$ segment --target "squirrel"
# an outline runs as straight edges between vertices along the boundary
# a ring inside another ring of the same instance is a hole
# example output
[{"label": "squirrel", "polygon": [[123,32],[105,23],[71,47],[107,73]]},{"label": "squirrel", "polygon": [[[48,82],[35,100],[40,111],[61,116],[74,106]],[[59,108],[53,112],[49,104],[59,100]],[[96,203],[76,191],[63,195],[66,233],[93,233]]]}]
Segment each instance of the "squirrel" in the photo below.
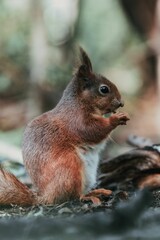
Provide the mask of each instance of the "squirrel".
[{"label": "squirrel", "polygon": [[[103,76],[95,73],[92,68],[92,64],[86,52],[80,47],[80,60],[73,75],[72,79],[67,86],[58,104],[51,110],[42,114],[29,122],[24,131],[22,143],[22,153],[25,167],[30,177],[33,184],[34,190],[32,190],[22,183],[12,174],[0,168],[0,205],[7,205],[14,204],[22,206],[42,204],[55,204],[60,203],[74,199],[90,200],[95,203],[100,203],[99,196],[102,194],[108,196],[113,192],[111,190],[103,189],[94,189],[96,182],[97,172],[100,159],[99,154],[105,147],[108,135],[119,125],[125,125],[129,118],[128,114],[115,111],[120,107],[124,106],[121,96],[117,88],[113,83]],[[108,117],[104,117],[105,114],[111,115]]]}]

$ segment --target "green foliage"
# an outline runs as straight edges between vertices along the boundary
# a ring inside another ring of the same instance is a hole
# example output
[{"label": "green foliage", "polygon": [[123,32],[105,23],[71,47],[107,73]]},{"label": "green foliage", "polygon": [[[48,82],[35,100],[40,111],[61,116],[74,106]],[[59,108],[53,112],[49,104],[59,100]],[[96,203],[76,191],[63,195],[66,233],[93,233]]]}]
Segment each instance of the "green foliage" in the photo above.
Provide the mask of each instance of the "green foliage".
[{"label": "green foliage", "polygon": [[7,142],[13,145],[20,146],[21,146],[21,142],[22,134],[24,130],[25,129],[19,128],[21,129],[16,129],[11,131],[5,132],[0,131],[0,139],[3,139],[4,142]]},{"label": "green foliage", "polygon": [[26,68],[26,64],[28,63],[28,51],[29,53],[28,47],[29,27],[29,21],[27,20],[27,16],[25,16],[18,11],[14,11],[13,9],[6,6],[5,1],[1,1],[0,4],[0,27],[1,31],[0,46],[1,51],[0,52],[0,58],[5,60],[12,61],[17,64],[21,66],[22,68]]},{"label": "green foliage", "polygon": [[82,3],[82,11],[79,22],[79,26],[78,37],[80,41],[86,48],[89,51],[94,63],[95,69],[101,70],[107,66],[113,66],[123,52],[126,48],[130,41],[133,36],[121,9],[118,0],[105,0],[95,1],[93,5],[93,0],[84,1]]},{"label": "green foliage", "polygon": [[65,66],[65,68],[59,67],[58,66],[56,67],[50,66],[48,70],[48,75],[47,80],[48,78],[47,82],[52,86],[55,88],[55,87],[60,90],[64,88],[64,84],[65,85],[70,81],[71,77],[71,71],[70,67],[67,66],[69,65]]},{"label": "green foliage", "polygon": [[0,92],[2,92],[6,90],[10,85],[10,83],[11,83],[9,78],[5,75],[0,75]]}]

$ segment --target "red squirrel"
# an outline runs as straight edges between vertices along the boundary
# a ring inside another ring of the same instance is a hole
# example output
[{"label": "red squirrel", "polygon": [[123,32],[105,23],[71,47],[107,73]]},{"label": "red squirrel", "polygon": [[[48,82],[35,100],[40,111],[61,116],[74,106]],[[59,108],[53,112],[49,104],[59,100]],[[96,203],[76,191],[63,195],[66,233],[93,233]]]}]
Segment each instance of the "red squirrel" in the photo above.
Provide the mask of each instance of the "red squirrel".
[{"label": "red squirrel", "polygon": [[[63,202],[74,199],[89,199],[96,203],[99,203],[99,194],[110,195],[112,191],[105,189],[93,189],[96,183],[96,179],[99,162],[99,154],[104,149],[108,135],[119,125],[125,125],[129,118],[126,113],[116,113],[116,110],[124,105],[121,99],[121,96],[116,86],[110,81],[103,76],[93,72],[92,65],[87,53],[80,47],[80,62],[76,69],[72,79],[64,91],[63,95],[55,108],[33,119],[27,126],[24,132],[22,147],[22,151],[24,164],[33,184],[34,189],[33,191],[23,184],[12,174],[0,168],[0,205],[16,204],[21,206],[39,204],[54,204]],[[103,118],[106,113],[112,114],[107,118]]]}]

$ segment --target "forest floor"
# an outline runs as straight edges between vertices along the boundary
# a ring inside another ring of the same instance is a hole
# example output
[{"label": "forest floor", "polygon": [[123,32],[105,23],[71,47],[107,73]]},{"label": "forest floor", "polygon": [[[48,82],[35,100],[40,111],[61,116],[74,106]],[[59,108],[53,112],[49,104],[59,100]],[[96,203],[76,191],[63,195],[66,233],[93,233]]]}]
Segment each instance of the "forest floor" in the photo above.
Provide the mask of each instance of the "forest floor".
[{"label": "forest floor", "polygon": [[1,205],[0,212],[0,231],[1,239],[25,240],[40,239],[46,240],[50,239],[63,240],[81,240],[85,239],[89,240],[118,239],[160,239],[160,231],[159,227],[160,221],[160,191],[156,190],[151,192],[147,191],[135,192],[130,193],[127,199],[123,198],[127,194],[122,192],[115,193],[107,199],[103,199],[102,204],[98,206],[88,202],[84,203],[78,201],[68,202],[59,205],[51,206],[17,207],[19,206],[3,207]]}]

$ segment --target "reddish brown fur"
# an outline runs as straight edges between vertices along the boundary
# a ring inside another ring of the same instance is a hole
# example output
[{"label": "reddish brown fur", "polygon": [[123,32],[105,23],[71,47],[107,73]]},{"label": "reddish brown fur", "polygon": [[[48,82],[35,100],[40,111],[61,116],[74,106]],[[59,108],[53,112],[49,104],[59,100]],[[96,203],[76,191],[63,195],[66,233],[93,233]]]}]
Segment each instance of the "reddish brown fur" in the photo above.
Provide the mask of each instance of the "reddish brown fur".
[{"label": "reddish brown fur", "polygon": [[[72,80],[67,87],[60,101],[54,109],[38,117],[29,123],[24,133],[23,144],[23,153],[24,163],[34,185],[37,195],[37,203],[50,204],[63,202],[71,199],[80,198],[83,193],[85,182],[85,167],[83,162],[77,152],[77,148],[89,145],[93,145],[101,143],[113,129],[122,124],[126,124],[128,117],[123,113],[115,114],[106,120],[102,116],[104,113],[111,112],[118,108],[121,104],[121,97],[115,85],[102,76],[93,73],[92,69],[92,65],[86,53],[81,48],[81,62]],[[108,86],[110,91],[105,97],[100,94],[98,89],[100,84],[104,84]],[[9,191],[14,193],[19,191],[25,194],[27,188],[23,188],[17,184],[16,187],[10,188]],[[6,181],[16,181],[12,174],[8,180],[6,177]],[[17,204],[23,205],[16,197]],[[10,198],[7,202],[14,202]],[[2,198],[0,192],[0,204]],[[29,200],[26,194],[26,202]],[[4,193],[5,189],[1,192]],[[10,196],[13,197],[11,192]]]},{"label": "reddish brown fur", "polygon": [[6,172],[1,168],[0,169],[0,204],[3,205],[15,204],[22,205],[33,205],[35,202],[34,194],[28,189],[28,187],[21,183],[13,174]]}]

